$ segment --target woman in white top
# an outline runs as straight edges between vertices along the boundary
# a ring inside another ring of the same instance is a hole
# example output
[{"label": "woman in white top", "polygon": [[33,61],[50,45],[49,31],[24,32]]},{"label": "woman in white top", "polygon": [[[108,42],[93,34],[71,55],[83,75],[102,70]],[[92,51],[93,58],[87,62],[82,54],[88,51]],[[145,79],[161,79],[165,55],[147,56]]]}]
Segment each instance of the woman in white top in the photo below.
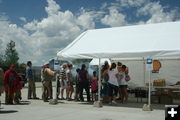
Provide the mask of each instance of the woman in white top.
[{"label": "woman in white top", "polygon": [[68,64],[67,66],[68,68],[66,72],[67,80],[67,98],[68,102],[70,100],[72,100],[72,95],[74,91],[73,85],[72,76],[71,70],[72,68],[72,64]]},{"label": "woman in white top", "polygon": [[124,65],[122,65],[122,70],[123,71],[119,72],[119,78],[118,76],[120,91],[121,91],[121,95],[122,99],[121,97],[122,103],[127,103],[128,99],[128,94],[127,90],[128,84],[128,79],[126,79],[127,74],[126,73],[126,68],[128,68]]},{"label": "woman in white top", "polygon": [[108,69],[108,74],[109,78],[108,83],[108,90],[110,99],[110,103],[111,102],[115,103],[115,100],[117,96],[118,91],[118,87],[119,85],[117,80],[118,74],[117,70],[116,69],[116,64],[114,63],[113,62],[109,71]]}]

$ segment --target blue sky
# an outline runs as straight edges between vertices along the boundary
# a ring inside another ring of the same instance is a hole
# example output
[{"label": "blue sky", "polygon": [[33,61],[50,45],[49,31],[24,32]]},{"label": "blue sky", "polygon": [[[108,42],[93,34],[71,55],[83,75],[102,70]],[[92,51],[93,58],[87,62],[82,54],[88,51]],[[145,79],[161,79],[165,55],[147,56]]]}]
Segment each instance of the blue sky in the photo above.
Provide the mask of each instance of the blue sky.
[{"label": "blue sky", "polygon": [[19,53],[20,57],[20,62],[25,62],[28,60],[32,60],[34,64],[39,65],[43,64],[46,61],[55,56],[57,51],[62,49],[76,38],[79,34],[88,29],[94,29],[112,27],[117,27],[129,25],[140,24],[147,24],[165,22],[176,21],[180,21],[180,0],[0,0],[0,49],[2,54],[5,49],[7,43],[11,40],[16,41],[16,47]]}]

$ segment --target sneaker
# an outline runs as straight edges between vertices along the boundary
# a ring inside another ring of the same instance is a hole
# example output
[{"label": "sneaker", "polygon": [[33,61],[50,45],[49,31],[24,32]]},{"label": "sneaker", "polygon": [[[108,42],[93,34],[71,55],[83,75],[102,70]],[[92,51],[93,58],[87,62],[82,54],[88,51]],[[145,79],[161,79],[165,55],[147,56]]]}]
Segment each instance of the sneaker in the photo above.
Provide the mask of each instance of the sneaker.
[{"label": "sneaker", "polygon": [[107,103],[110,105],[112,105],[112,102]]},{"label": "sneaker", "polygon": [[40,99],[38,97],[34,97],[33,99]]},{"label": "sneaker", "polygon": [[47,100],[42,100],[45,102],[50,102]]},{"label": "sneaker", "polygon": [[112,102],[113,104],[117,104],[117,102],[113,100]]}]

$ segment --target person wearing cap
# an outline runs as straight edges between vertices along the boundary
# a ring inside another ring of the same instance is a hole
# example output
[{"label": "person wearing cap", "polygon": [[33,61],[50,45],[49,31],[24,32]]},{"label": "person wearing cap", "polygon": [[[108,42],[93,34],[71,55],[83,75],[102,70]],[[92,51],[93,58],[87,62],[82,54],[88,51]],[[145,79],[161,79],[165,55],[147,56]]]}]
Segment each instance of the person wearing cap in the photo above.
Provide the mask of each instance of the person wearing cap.
[{"label": "person wearing cap", "polygon": [[52,83],[51,79],[52,81],[52,77],[56,75],[57,71],[52,71],[49,67],[49,63],[48,63],[44,65],[42,70],[41,71],[41,76],[43,87],[43,89],[42,98],[44,102],[48,102],[48,97],[51,98],[52,94],[51,89],[50,85],[51,87],[51,81]]},{"label": "person wearing cap", "polygon": [[5,72],[4,76],[4,80],[5,96],[5,104],[13,104],[13,99],[15,103],[16,103],[20,102],[15,99],[16,98],[16,94],[15,94],[18,89],[18,87],[16,87],[21,85],[19,85],[20,83],[18,77],[19,79],[19,77],[16,71],[15,70],[15,65],[11,65],[10,69]]},{"label": "person wearing cap", "polygon": [[35,81],[33,77],[32,64],[32,62],[30,61],[27,62],[26,72],[26,76],[28,83],[28,99],[32,99],[31,95],[32,96],[33,93],[33,99],[38,99],[40,98],[36,97],[36,90]]}]

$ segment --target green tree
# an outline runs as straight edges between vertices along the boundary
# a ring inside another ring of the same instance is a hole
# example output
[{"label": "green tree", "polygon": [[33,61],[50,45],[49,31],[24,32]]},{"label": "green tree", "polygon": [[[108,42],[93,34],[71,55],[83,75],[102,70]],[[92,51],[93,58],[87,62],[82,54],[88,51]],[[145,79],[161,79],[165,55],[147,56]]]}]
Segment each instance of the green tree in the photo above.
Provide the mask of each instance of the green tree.
[{"label": "green tree", "polygon": [[19,61],[18,52],[16,50],[15,46],[15,42],[11,40],[7,45],[5,52],[5,64],[8,66],[12,65],[10,64],[14,64],[18,65],[18,59]]},{"label": "green tree", "polygon": [[0,55],[0,66],[3,66],[4,64],[4,57],[1,53]]}]

